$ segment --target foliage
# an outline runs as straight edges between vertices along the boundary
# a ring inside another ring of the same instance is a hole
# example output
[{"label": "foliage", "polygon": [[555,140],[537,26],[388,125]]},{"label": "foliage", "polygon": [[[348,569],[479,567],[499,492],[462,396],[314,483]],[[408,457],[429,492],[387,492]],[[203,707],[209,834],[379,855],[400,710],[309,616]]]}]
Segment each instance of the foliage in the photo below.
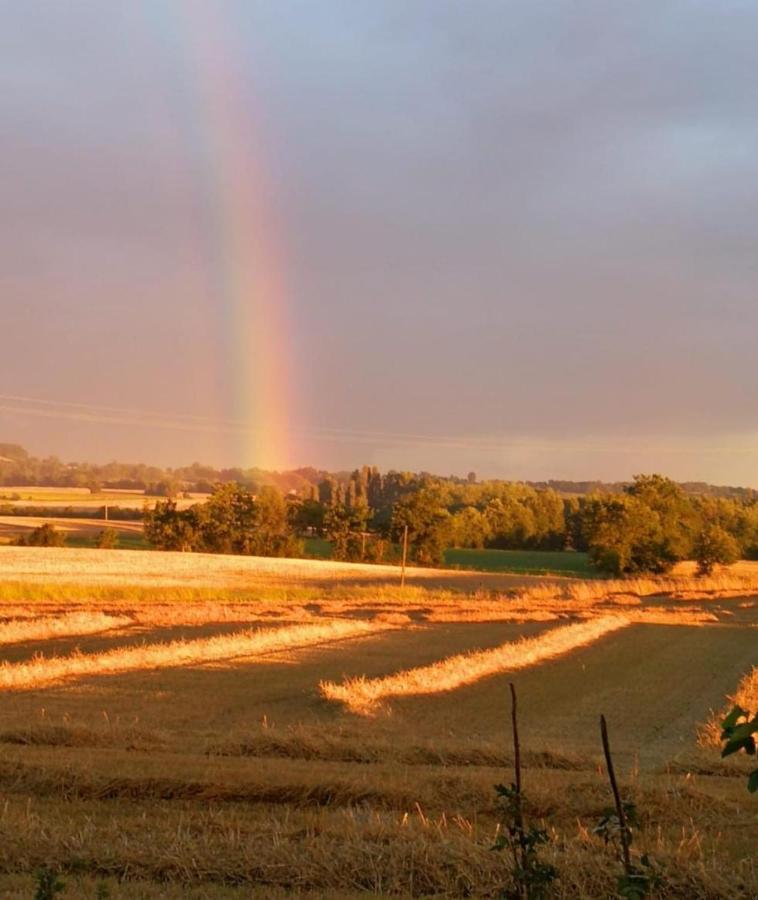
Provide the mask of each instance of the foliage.
[{"label": "foliage", "polygon": [[65,891],[65,883],[59,877],[58,873],[54,870],[47,867],[42,867],[35,872],[36,886],[36,890],[34,896],[34,900],[55,900],[56,895]]},{"label": "foliage", "polygon": [[185,510],[179,510],[174,500],[157,503],[154,509],[145,511],[145,534],[149,542],[160,549],[268,556],[297,556],[302,548],[294,533],[285,501],[276,489],[265,486],[256,497],[239,484],[229,483],[219,487],[207,502],[195,505]]},{"label": "foliage", "polygon": [[495,787],[503,812],[501,827],[493,849],[510,851],[512,859],[511,873],[514,884],[513,890],[504,889],[500,896],[505,900],[541,900],[547,896],[551,885],[558,875],[557,868],[540,860],[538,848],[548,842],[548,835],[545,829],[526,826],[523,807],[521,756],[517,714],[517,696],[514,684],[510,682],[512,738],[513,736],[515,782],[508,786],[499,784]]},{"label": "foliage", "polygon": [[697,524],[697,514],[692,504],[679,485],[667,478],[658,474],[635,476],[632,484],[626,488],[626,494],[636,499],[656,515],[659,529],[659,542],[658,553],[661,558],[677,561],[690,557]]},{"label": "foliage", "polygon": [[582,513],[582,525],[593,564],[599,569],[614,575],[620,575],[644,572],[662,573],[671,568],[675,560],[668,552],[664,543],[658,516],[648,507],[632,495],[592,497],[584,506]]},{"label": "foliage", "polygon": [[740,548],[737,540],[720,525],[712,523],[705,526],[697,538],[694,545],[694,557],[697,562],[699,575],[710,575],[717,565],[730,565],[736,562],[740,557]]},{"label": "foliage", "polygon": [[[758,712],[751,717],[749,713],[739,706],[735,706],[723,721],[721,739],[724,744],[722,751],[722,759],[741,750],[750,756],[756,756],[756,740],[754,736],[758,733]],[[758,767],[750,773],[748,780],[748,790],[753,793],[758,792]]]},{"label": "foliage", "polygon": [[505,900],[539,900],[548,896],[550,885],[559,876],[555,867],[542,861],[539,856],[538,847],[548,843],[549,838],[546,830],[534,827],[527,828],[524,823],[521,808],[524,797],[514,783],[509,785],[497,784],[495,789],[503,811],[502,829],[496,840],[493,850],[510,850],[512,857],[512,867],[511,872],[515,885],[513,890],[504,890],[500,896]]},{"label": "foliage", "polygon": [[420,565],[433,565],[442,563],[445,549],[449,542],[451,519],[439,491],[432,486],[408,495],[396,504],[393,511],[392,526],[396,539],[400,537],[404,528],[408,526],[408,537],[413,559]]},{"label": "foliage", "polygon": [[[661,879],[648,854],[641,854],[638,864],[630,863],[617,878],[617,886],[619,895],[630,900],[642,900]],[[619,859],[623,860],[622,833],[622,826],[615,807],[608,807],[603,812],[600,820],[593,830],[594,834],[602,838],[606,846],[613,847]],[[635,804],[626,801],[622,803],[624,819],[625,839],[628,846],[632,844],[634,831],[640,824]]]},{"label": "foliage", "polygon": [[58,530],[51,524],[46,523],[34,529],[28,534],[20,537],[15,541],[16,545],[21,546],[54,547],[61,547],[65,545],[66,539],[65,533]]},{"label": "foliage", "polygon": [[362,560],[365,544],[365,540],[362,536],[366,529],[367,508],[351,509],[344,506],[332,506],[327,509],[324,518],[324,530],[327,538],[332,544],[332,558],[336,560],[349,561]]},{"label": "foliage", "polygon": [[633,841],[634,829],[639,823],[635,805],[622,800],[616,778],[605,717],[601,714],[600,721],[601,737],[609,781],[614,799],[614,806],[605,810],[602,819],[593,831],[604,839],[605,843],[613,845],[623,869],[617,880],[618,896],[632,900],[642,900],[660,883],[661,879],[647,854],[640,855],[639,863],[633,862],[630,849]]},{"label": "foliage", "polygon": [[[310,537],[325,537],[328,510],[359,511],[366,524],[349,523],[340,512],[331,517],[338,559],[380,557],[384,549],[381,540],[397,539],[406,518],[411,534],[411,552],[419,564],[438,564],[444,549],[564,550],[588,551],[597,571],[618,575],[665,572],[699,548],[708,566],[708,542],[715,542],[712,526],[721,528],[735,543],[717,531],[719,548],[715,564],[738,555],[758,560],[758,497],[752,490],[695,483],[678,484],[659,474],[636,475],[631,484],[563,481],[534,482],[478,481],[472,472],[465,479],[401,471],[380,472],[375,466],[333,473],[306,467],[288,472],[268,472],[255,468],[218,469],[198,463],[175,469],[113,462],[102,466],[63,462],[55,457],[36,459],[15,444],[0,445],[0,484],[91,488],[131,488],[170,500],[193,489],[214,496],[231,484],[258,499],[267,491],[285,494],[290,533]],[[223,547],[220,552],[272,552],[270,538],[259,551],[252,550],[234,527],[235,538],[224,537],[217,527],[200,528],[207,509],[181,515],[164,507],[163,513],[149,517],[151,526],[172,549],[199,549],[202,542]],[[67,509],[9,506],[4,515],[81,516],[74,505]],[[109,507],[109,518],[140,518],[141,511]],[[362,538],[360,555],[355,532],[375,536]],[[272,544],[282,546],[281,530]]]},{"label": "foliage", "polygon": [[106,528],[99,532],[97,539],[96,546],[101,549],[113,549],[117,547],[119,543],[119,534],[114,528]]}]

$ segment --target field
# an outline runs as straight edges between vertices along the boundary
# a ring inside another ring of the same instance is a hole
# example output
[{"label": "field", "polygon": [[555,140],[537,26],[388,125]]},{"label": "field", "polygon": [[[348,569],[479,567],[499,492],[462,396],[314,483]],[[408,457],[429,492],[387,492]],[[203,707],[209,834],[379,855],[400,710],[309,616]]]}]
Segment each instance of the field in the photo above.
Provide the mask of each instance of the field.
[{"label": "field", "polygon": [[447,570],[411,570],[402,594],[394,567],[179,554],[0,547],[0,792],[0,896],[32,897],[37,867],[56,868],[68,885],[63,897],[184,898],[418,896],[495,897],[509,881],[506,855],[491,851],[499,821],[493,785],[512,780],[507,685],[513,680],[519,693],[527,816],[552,837],[543,853],[561,872],[555,897],[612,897],[619,863],[591,830],[611,801],[601,762],[597,716],[606,713],[624,796],[636,802],[642,822],[635,851],[649,851],[664,877],[657,896],[683,898],[758,897],[758,806],[747,790],[743,761],[720,761],[712,722],[733,696],[754,698],[758,642],[758,567],[746,564],[708,582],[683,574],[665,580],[612,582]]},{"label": "field", "polygon": [[[38,487],[34,486],[0,486],[0,506],[20,507],[37,506],[62,509],[72,507],[77,510],[101,511],[104,505],[115,506],[131,509],[142,509],[146,501],[150,506],[161,498],[146,496],[141,490],[109,489],[93,492],[86,488]],[[182,508],[207,499],[207,494],[192,494],[191,496],[177,498],[177,505]]]},{"label": "field", "polygon": [[0,544],[10,542],[29,533],[34,529],[47,523],[66,535],[66,545],[70,547],[94,547],[101,531],[106,528],[113,528],[118,534],[118,546],[124,549],[146,549],[148,545],[144,536],[142,522],[136,521],[118,521],[88,518],[20,516],[0,516]]},{"label": "field", "polygon": [[594,577],[595,573],[591,567],[587,553],[560,551],[539,551],[483,549],[479,550],[452,548],[445,551],[445,562],[447,566],[486,571],[521,572],[527,574],[548,574],[573,575],[585,578]]},{"label": "field", "polygon": [[[586,578],[597,577],[585,553],[558,551],[532,551],[484,549],[480,550],[452,548],[445,551],[445,566],[473,571],[518,573],[534,575],[564,575]],[[119,532],[119,549],[150,549],[144,536],[141,521],[102,520],[102,500],[98,506],[99,514],[97,518],[18,516],[0,516],[0,543],[7,543],[46,522],[67,534],[66,545],[72,547],[95,547],[98,533],[105,527],[113,528]],[[303,544],[307,558],[330,559],[332,551],[330,541],[320,538],[307,538]],[[398,563],[401,550],[395,546],[392,550],[392,561]]]},{"label": "field", "polygon": [[[478,571],[505,572],[538,575],[565,575],[586,578],[595,577],[595,573],[590,566],[588,554],[576,552],[448,548],[444,555],[444,564],[448,567]],[[329,541],[317,538],[308,538],[305,543],[306,555],[314,558],[327,559],[331,558],[331,545]],[[393,547],[393,557],[397,560],[400,556],[400,547]]]}]

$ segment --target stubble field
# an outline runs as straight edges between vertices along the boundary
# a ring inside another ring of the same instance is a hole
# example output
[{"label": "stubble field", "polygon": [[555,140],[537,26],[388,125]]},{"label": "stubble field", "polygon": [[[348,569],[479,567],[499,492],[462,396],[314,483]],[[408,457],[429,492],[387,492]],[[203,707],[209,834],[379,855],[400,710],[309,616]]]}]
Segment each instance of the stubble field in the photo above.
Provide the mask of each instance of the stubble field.
[{"label": "stubble field", "polygon": [[596,582],[413,569],[401,594],[395,568],[196,555],[0,547],[0,895],[33,897],[35,870],[43,865],[59,870],[68,887],[64,897],[218,897],[496,896],[509,883],[505,856],[491,851],[500,818],[493,785],[512,780],[507,685],[514,681],[520,702],[527,816],[550,831],[545,856],[560,869],[556,897],[612,897],[619,863],[591,830],[611,800],[602,769],[597,719],[606,713],[625,796],[636,802],[642,821],[636,847],[649,851],[663,874],[660,897],[758,897],[758,805],[745,788],[744,763],[720,761],[711,721],[738,691],[743,704],[755,697],[754,667],[758,662],[758,574],[749,565],[708,583],[683,575],[663,581]]}]

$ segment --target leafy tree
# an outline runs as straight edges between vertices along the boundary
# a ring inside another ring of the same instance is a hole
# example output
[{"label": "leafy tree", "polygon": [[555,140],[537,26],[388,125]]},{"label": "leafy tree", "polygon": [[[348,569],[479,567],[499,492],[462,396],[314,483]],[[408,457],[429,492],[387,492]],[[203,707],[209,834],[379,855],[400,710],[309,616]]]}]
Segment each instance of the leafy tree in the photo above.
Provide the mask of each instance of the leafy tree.
[{"label": "leafy tree", "polygon": [[96,546],[101,549],[114,549],[118,546],[119,540],[119,534],[114,528],[107,528],[100,531],[97,538]]},{"label": "leafy tree", "polygon": [[632,484],[626,488],[626,493],[645,505],[657,515],[660,529],[660,557],[676,561],[690,558],[698,524],[698,518],[694,506],[678,484],[667,478],[657,474],[650,475],[636,475]]},{"label": "leafy tree", "polygon": [[317,499],[310,497],[292,504],[290,518],[293,526],[299,533],[306,533],[310,532],[320,536],[323,532],[326,509]]},{"label": "leafy tree", "polygon": [[676,560],[663,540],[659,517],[652,509],[632,495],[597,495],[586,502],[582,511],[582,526],[592,562],[598,569],[616,575],[646,572],[659,573],[668,571]]},{"label": "leafy tree", "polygon": [[486,516],[476,508],[471,506],[467,506],[452,515],[450,523],[451,529],[451,542],[453,546],[465,548],[483,548],[491,536],[490,525]]},{"label": "leafy tree", "polygon": [[154,509],[145,512],[145,533],[149,541],[158,548],[168,550],[183,550],[268,556],[297,556],[303,548],[293,532],[286,501],[274,487],[263,487],[256,498],[241,484],[228,483],[218,487],[208,501],[179,511],[174,500],[157,503]]},{"label": "leafy tree", "polygon": [[193,508],[182,511],[178,510],[176,501],[172,500],[158,501],[152,509],[145,509],[144,516],[144,533],[149,543],[161,550],[188,551],[199,549],[200,537],[198,526],[198,518]]},{"label": "leafy tree", "polygon": [[434,487],[427,487],[405,497],[395,505],[392,518],[392,528],[396,539],[400,538],[406,525],[408,526],[409,542],[415,561],[422,565],[434,565],[443,562],[444,551],[449,544],[451,516],[445,507],[439,490]]},{"label": "leafy tree", "polygon": [[694,556],[697,563],[699,575],[710,575],[717,565],[733,565],[740,557],[740,547],[736,539],[718,524],[710,523],[704,527],[695,541]]},{"label": "leafy tree", "polygon": [[52,524],[46,523],[32,530],[29,534],[19,537],[15,542],[17,546],[56,547],[61,547],[65,545],[66,541],[66,536],[64,532],[57,530]]},{"label": "leafy tree", "polygon": [[296,556],[302,554],[302,544],[295,536],[290,524],[286,502],[279,491],[271,486],[263,486],[253,503],[253,516],[252,531],[249,535],[246,543],[247,549],[243,551],[254,555],[279,557]]},{"label": "leafy tree", "polygon": [[327,510],[324,521],[325,533],[332,545],[332,557],[336,560],[342,561],[351,560],[360,560],[362,556],[361,521],[357,520],[352,511],[345,507],[334,506]]}]

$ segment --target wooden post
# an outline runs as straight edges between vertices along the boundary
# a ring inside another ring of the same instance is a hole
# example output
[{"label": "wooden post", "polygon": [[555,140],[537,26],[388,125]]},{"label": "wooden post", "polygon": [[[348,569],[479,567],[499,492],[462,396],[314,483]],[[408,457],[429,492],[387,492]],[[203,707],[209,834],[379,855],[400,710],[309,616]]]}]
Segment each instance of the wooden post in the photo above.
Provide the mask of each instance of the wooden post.
[{"label": "wooden post", "polygon": [[407,557],[408,543],[408,525],[404,525],[402,557],[401,578],[400,584],[401,590],[404,588],[405,580]]},{"label": "wooden post", "polygon": [[605,715],[600,715],[601,737],[610,785],[612,790],[619,826],[623,855],[624,868],[627,875],[631,874],[632,870],[629,844],[630,834],[615,774],[610,748]]}]

